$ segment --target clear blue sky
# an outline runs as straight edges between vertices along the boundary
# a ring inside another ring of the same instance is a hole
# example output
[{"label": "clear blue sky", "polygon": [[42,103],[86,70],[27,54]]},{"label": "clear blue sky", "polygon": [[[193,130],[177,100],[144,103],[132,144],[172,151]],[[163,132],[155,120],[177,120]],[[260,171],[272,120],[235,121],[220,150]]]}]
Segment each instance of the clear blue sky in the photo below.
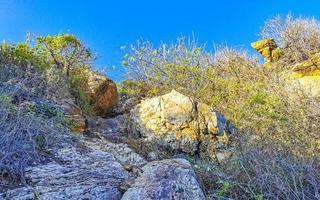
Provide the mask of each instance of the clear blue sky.
[{"label": "clear blue sky", "polygon": [[[33,32],[41,34],[52,34],[69,32],[77,35],[93,50],[99,53],[100,57],[96,64],[101,69],[109,67],[113,65],[119,68],[122,56],[120,46],[133,43],[140,38],[146,39],[156,43],[160,41],[170,42],[180,35],[190,36],[193,32],[200,42],[226,44],[236,47],[250,49],[249,43],[258,38],[257,34],[266,19],[279,14],[285,15],[290,12],[294,15],[314,16],[320,20],[320,0],[262,0],[258,1],[248,0],[160,0],[156,1],[148,0],[110,0],[92,1],[79,0],[75,1],[65,0],[0,0],[0,39],[13,42],[22,41],[26,32]],[[112,78],[118,80],[122,77],[120,72],[109,71],[108,75]]]}]

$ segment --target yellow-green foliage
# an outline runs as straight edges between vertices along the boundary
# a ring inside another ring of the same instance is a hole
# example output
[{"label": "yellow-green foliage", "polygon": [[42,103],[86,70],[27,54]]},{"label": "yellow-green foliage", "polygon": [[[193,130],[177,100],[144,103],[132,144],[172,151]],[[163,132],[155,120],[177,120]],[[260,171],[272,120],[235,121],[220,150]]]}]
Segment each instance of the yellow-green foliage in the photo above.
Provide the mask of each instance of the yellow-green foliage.
[{"label": "yellow-green foliage", "polygon": [[139,98],[149,96],[154,96],[160,93],[159,88],[154,87],[150,87],[143,81],[125,80],[118,85],[118,88],[120,95],[126,95]]},{"label": "yellow-green foliage", "polygon": [[69,34],[60,34],[53,36],[50,35],[46,36],[37,36],[36,39],[35,48],[40,53],[38,54],[44,55],[50,64],[65,71],[68,77],[69,76],[73,68],[80,67],[88,67],[93,59],[91,51],[83,45],[79,38],[73,35]]},{"label": "yellow-green foliage", "polygon": [[44,69],[50,66],[49,65],[49,64],[46,59],[45,59],[38,53],[36,49],[32,48],[29,43],[25,42],[21,42],[15,45],[13,44],[8,44],[4,42],[4,43],[1,44],[0,53],[0,59],[1,63],[11,64],[23,67],[28,66],[28,65],[33,66],[39,69]]},{"label": "yellow-green foliage", "polygon": [[[26,42],[21,42],[15,45],[13,44],[2,43],[0,50],[0,64],[15,65],[21,67],[25,67],[30,66],[40,70],[48,84],[52,84],[53,87],[56,87],[52,93],[56,91],[61,91],[66,88],[70,88],[72,93],[75,97],[80,106],[84,109],[85,113],[91,113],[91,108],[89,98],[84,91],[87,85],[87,78],[84,70],[89,70],[91,66],[91,62],[94,58],[94,56],[91,52],[76,36],[69,34],[60,34],[52,36],[51,35],[45,36],[38,36],[32,37],[28,33]],[[69,91],[63,91],[64,95]]]}]

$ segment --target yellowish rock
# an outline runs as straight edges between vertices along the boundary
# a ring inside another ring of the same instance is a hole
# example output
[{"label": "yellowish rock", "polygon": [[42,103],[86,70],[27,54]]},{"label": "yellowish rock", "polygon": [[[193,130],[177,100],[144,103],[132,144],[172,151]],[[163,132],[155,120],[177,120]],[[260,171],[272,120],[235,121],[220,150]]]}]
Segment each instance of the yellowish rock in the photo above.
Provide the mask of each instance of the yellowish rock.
[{"label": "yellowish rock", "polygon": [[273,39],[265,39],[261,40],[251,43],[251,46],[255,49],[262,55],[266,62],[272,62],[277,61],[280,57],[281,51],[277,46],[277,45]]},{"label": "yellowish rock", "polygon": [[199,150],[199,148],[205,151],[207,146],[211,146],[211,150],[216,145],[217,139],[217,135],[222,134],[219,132],[224,132],[223,128],[227,127],[225,119],[210,107],[207,105],[202,103],[198,103],[195,110],[192,99],[174,90],[173,91],[165,95],[144,100],[133,109],[132,109],[130,114],[131,128],[129,131],[135,137],[143,138],[147,141],[156,141],[159,145],[167,147],[187,153],[192,154]]},{"label": "yellowish rock", "polygon": [[[316,97],[320,97],[320,52],[312,55],[309,59],[302,62],[298,63],[293,66],[289,67],[292,71],[287,72],[283,75],[287,79],[291,89],[300,89],[294,86],[297,86],[301,88],[311,95]],[[278,61],[281,58],[282,50],[278,47],[273,39],[264,39],[251,43],[251,46],[259,52],[264,58],[266,62],[264,65],[267,68],[272,66],[272,62]]]},{"label": "yellowish rock", "polygon": [[317,53],[312,56],[307,60],[300,63],[298,63],[291,67],[293,72],[289,75],[289,80],[296,83],[302,87],[305,91],[315,97],[320,97],[320,53]]}]

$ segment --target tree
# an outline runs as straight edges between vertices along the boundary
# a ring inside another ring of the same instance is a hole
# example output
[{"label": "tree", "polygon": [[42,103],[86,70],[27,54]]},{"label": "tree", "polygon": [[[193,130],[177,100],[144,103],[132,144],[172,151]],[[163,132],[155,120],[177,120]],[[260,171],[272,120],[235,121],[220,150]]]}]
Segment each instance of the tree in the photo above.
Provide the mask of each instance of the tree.
[{"label": "tree", "polygon": [[40,55],[49,59],[50,64],[54,65],[58,68],[62,70],[66,73],[67,77],[70,77],[71,72],[73,68],[78,67],[86,67],[90,66],[93,56],[90,50],[82,44],[82,43],[76,36],[69,34],[59,34],[55,36],[37,36],[36,41],[35,47]]}]

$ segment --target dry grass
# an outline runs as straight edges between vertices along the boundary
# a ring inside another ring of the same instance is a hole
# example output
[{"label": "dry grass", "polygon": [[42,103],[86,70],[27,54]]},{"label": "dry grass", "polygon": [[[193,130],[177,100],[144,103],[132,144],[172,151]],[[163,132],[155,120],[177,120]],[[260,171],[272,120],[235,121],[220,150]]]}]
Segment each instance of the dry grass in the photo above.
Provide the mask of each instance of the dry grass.
[{"label": "dry grass", "polygon": [[281,49],[282,47],[282,53],[280,62],[283,68],[290,65],[290,64],[302,61],[309,58],[310,56],[319,51],[320,43],[320,25],[319,21],[314,18],[307,18],[303,17],[295,18],[290,14],[285,17],[277,16],[266,21],[261,31],[260,36],[267,39],[271,38],[275,40]]},{"label": "dry grass", "polygon": [[235,199],[243,199],[263,197],[263,199],[320,199],[320,181],[319,158],[315,157],[313,159],[299,158],[293,157],[289,149],[286,151],[274,144],[272,140],[262,140],[250,141],[246,140],[241,142],[241,144],[232,160],[222,165],[222,167],[232,187],[228,192],[228,196]]},{"label": "dry grass", "polygon": [[50,153],[49,149],[57,148],[70,140],[70,137],[66,135],[67,130],[62,127],[59,127],[52,123],[47,119],[38,118],[27,113],[16,110],[14,114],[11,110],[0,108],[0,159],[0,188],[26,182],[24,174],[25,168],[31,165],[42,162],[46,154]]}]

